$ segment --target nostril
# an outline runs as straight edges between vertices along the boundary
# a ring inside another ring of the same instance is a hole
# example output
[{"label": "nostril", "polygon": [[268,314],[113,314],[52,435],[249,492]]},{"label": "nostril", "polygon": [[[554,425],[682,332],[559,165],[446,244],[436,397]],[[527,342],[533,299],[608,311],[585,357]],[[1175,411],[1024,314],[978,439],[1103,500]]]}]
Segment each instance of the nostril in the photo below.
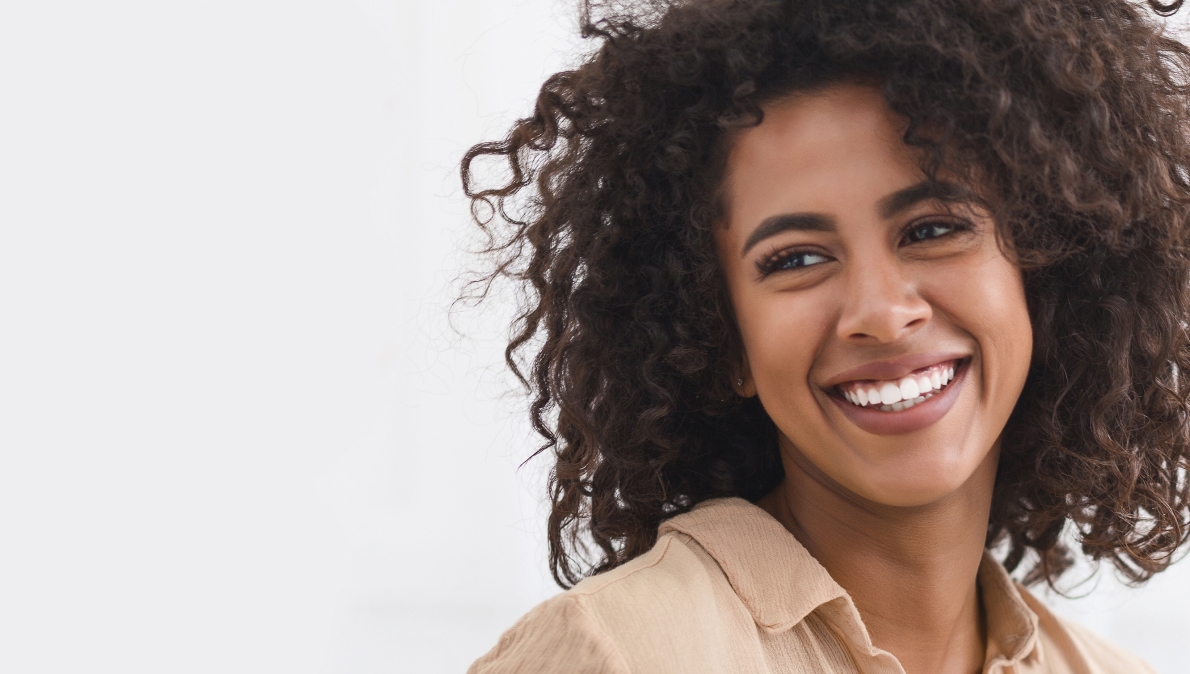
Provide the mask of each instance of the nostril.
[{"label": "nostril", "polygon": [[850,300],[842,309],[836,328],[837,334],[840,338],[855,342],[868,343],[872,342],[889,343],[925,327],[932,316],[932,309],[929,303],[912,291],[902,293],[887,293],[869,289],[869,292],[862,292],[851,296]]}]

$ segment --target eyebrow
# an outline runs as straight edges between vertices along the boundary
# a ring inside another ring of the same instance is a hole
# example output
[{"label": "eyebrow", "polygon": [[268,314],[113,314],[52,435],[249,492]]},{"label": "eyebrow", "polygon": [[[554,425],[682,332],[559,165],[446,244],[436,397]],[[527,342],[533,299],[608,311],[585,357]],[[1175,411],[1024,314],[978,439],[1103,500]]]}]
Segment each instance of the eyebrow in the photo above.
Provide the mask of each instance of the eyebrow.
[{"label": "eyebrow", "polygon": [[925,181],[895,192],[881,199],[878,203],[878,210],[881,218],[886,219],[890,218],[922,201],[929,200],[934,200],[946,203],[959,203],[976,201],[975,197],[970,190],[953,183],[942,181]]},{"label": "eyebrow", "polygon": [[[882,198],[876,206],[881,219],[888,219],[923,201],[934,200],[946,203],[966,203],[979,201],[970,190],[953,183],[942,181],[924,181],[917,184],[904,188]],[[786,231],[804,231],[833,232],[837,228],[834,219],[826,215],[810,213],[793,213],[771,216],[763,220],[760,224],[748,237],[741,252],[741,257],[763,240]]]},{"label": "eyebrow", "polygon": [[786,231],[806,231],[833,232],[836,228],[834,219],[824,215],[805,213],[776,215],[765,219],[751,234],[745,242],[741,255],[746,255],[748,251],[761,241],[765,239]]}]

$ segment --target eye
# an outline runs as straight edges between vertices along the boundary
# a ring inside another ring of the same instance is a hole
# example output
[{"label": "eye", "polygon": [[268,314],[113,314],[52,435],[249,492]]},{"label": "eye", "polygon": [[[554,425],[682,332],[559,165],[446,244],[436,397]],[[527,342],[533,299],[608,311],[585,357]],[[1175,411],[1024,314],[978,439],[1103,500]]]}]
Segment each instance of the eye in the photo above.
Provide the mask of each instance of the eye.
[{"label": "eye", "polygon": [[756,263],[758,272],[764,277],[776,272],[803,268],[818,265],[832,259],[822,253],[814,251],[785,250],[773,253]]},{"label": "eye", "polygon": [[965,228],[962,224],[953,221],[934,220],[912,224],[906,231],[902,238],[902,243],[910,244],[923,242],[944,237]]}]

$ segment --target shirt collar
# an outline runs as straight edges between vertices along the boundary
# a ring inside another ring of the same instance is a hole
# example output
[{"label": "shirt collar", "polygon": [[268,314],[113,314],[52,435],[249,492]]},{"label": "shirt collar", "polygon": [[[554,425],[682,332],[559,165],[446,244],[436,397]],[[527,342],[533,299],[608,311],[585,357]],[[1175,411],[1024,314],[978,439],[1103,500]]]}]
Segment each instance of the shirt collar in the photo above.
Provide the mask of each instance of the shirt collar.
[{"label": "shirt collar", "polygon": [[[837,600],[859,619],[846,592],[781,523],[757,506],[741,498],[723,498],[700,502],[690,511],[665,521],[659,529],[659,536],[676,531],[690,536],[716,561],[756,623],[768,633],[787,631],[824,604]],[[1037,644],[1038,618],[1022,598],[1018,588],[1001,564],[985,551],[978,573],[988,632],[988,664],[997,659],[1013,664],[1030,654]],[[870,649],[870,638],[861,627],[860,640]]]},{"label": "shirt collar", "polygon": [[822,604],[846,596],[846,592],[791,534],[775,519],[761,508],[741,498],[725,498],[701,502],[688,512],[671,518],[660,526],[659,536],[673,531],[683,533],[694,539],[718,564],[757,624],[771,632],[789,630]]},{"label": "shirt collar", "polygon": [[1002,565],[990,553],[985,550],[978,574],[978,579],[984,608],[988,641],[985,671],[989,671],[997,658],[1012,666],[1035,651],[1039,637],[1039,618],[1023,599],[1019,588]]}]

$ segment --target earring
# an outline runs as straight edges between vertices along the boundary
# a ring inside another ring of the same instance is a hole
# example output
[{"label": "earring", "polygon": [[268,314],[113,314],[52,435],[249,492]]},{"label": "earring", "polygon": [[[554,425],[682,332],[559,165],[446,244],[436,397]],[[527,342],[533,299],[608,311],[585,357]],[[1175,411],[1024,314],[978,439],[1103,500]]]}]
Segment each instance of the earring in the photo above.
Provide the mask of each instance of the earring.
[{"label": "earring", "polygon": [[742,388],[744,383],[742,377],[738,377],[736,383],[737,387]]}]

